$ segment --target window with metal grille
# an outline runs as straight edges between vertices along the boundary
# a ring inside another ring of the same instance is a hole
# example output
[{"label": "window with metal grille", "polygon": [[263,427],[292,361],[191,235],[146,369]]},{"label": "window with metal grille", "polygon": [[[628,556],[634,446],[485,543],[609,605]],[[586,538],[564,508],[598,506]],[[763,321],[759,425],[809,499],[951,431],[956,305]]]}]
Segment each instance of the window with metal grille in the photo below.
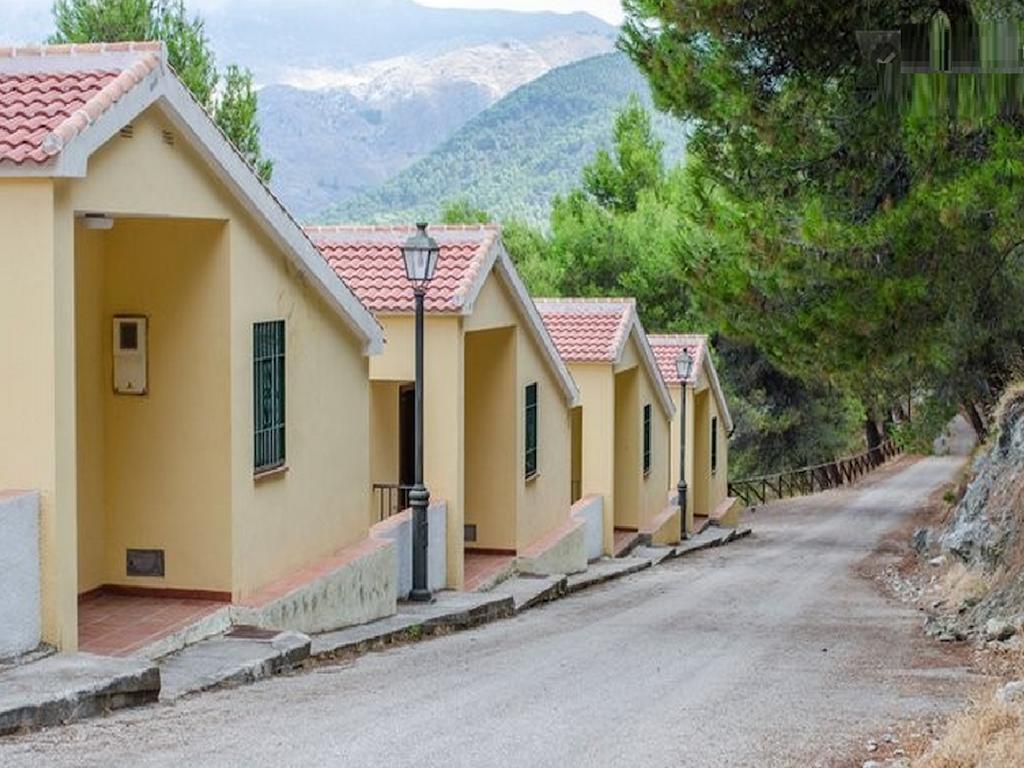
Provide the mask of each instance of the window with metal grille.
[{"label": "window with metal grille", "polygon": [[650,473],[652,464],[652,426],[651,422],[652,414],[652,407],[649,403],[643,406],[643,471],[645,476]]},{"label": "window with metal grille", "polygon": [[283,320],[255,323],[253,327],[254,441],[254,471],[258,473],[281,467],[285,462],[285,324]]},{"label": "window with metal grille", "polygon": [[711,444],[710,448],[711,456],[711,471],[713,474],[717,471],[718,457],[718,417],[712,417],[711,422]]},{"label": "window with metal grille", "polygon": [[529,478],[537,474],[538,470],[538,417],[537,384],[533,383],[526,386],[525,391],[525,477]]}]

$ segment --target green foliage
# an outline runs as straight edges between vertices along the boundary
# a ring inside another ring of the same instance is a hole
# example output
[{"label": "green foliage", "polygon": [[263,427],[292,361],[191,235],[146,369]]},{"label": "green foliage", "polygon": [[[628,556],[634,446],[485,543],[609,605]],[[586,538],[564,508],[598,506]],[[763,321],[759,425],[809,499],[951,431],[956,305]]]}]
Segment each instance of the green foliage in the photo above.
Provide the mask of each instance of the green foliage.
[{"label": "green foliage", "polygon": [[911,404],[911,418],[903,420],[893,425],[890,431],[894,441],[906,451],[926,454],[931,452],[935,440],[940,437],[956,413],[956,406],[931,396],[916,405]]},{"label": "green foliage", "polygon": [[49,38],[52,43],[88,43],[163,40],[167,46],[169,63],[200,105],[209,112],[218,125],[264,182],[269,182],[274,164],[261,156],[256,108],[256,97],[251,73],[231,64],[222,76],[217,72],[214,55],[201,18],[197,15],[189,16],[182,0],[57,0],[52,8],[56,32]]},{"label": "green foliage", "polygon": [[[875,424],[910,390],[937,400],[940,411],[955,403],[991,403],[1024,339],[1024,280],[1020,256],[1024,234],[1019,214],[1024,180],[1021,156],[1024,125],[1017,115],[993,112],[964,120],[965,110],[938,116],[917,110],[902,113],[876,109],[864,100],[864,73],[855,30],[897,28],[901,22],[926,20],[941,7],[956,27],[971,22],[975,6],[967,1],[893,0],[873,4],[712,0],[628,0],[623,47],[648,76],[658,104],[693,127],[687,171],[694,204],[689,213],[702,234],[693,251],[693,271],[709,316],[730,336],[756,346],[775,366],[804,382],[823,383],[858,397]],[[952,102],[963,95],[952,78],[944,82]]]},{"label": "green foliage", "polygon": [[442,223],[451,225],[458,224],[486,224],[492,221],[490,214],[487,211],[474,207],[466,198],[448,202],[442,209],[441,218]]},{"label": "green foliage", "polygon": [[[571,189],[578,181],[581,167],[602,147],[613,142],[611,127],[615,112],[635,93],[645,105],[650,103],[649,89],[637,69],[621,54],[607,54],[560,67],[518,89],[477,116],[433,152],[372,191],[345,202],[317,217],[324,221],[355,221],[406,222],[416,220],[438,221],[442,204],[453,199],[453,191],[503,220],[516,219],[537,226],[547,225],[552,198]],[[660,114],[654,118],[654,130],[666,144],[666,155],[676,159],[682,155],[686,137],[681,123]]]},{"label": "green foliage", "polygon": [[691,213],[698,203],[691,176],[683,169],[665,170],[661,145],[642,104],[631,100],[615,117],[613,148],[599,151],[581,173],[581,185],[554,201],[549,234],[543,234],[519,222],[506,222],[503,239],[533,295],[635,296],[646,328],[651,331],[702,331],[711,333],[720,363],[718,367],[736,425],[730,456],[730,475],[742,476],[819,462],[854,450],[860,422],[861,405],[848,395],[821,382],[806,383],[778,371],[754,345],[738,343],[719,333],[721,325],[703,309],[705,290],[694,281],[697,265],[693,254],[702,254],[708,238]]},{"label": "green foliage", "polygon": [[222,91],[216,104],[214,116],[218,125],[233,142],[238,150],[264,182],[269,182],[273,169],[273,162],[261,156],[259,141],[259,127],[257,117],[257,99],[251,72],[230,64],[224,74]]}]

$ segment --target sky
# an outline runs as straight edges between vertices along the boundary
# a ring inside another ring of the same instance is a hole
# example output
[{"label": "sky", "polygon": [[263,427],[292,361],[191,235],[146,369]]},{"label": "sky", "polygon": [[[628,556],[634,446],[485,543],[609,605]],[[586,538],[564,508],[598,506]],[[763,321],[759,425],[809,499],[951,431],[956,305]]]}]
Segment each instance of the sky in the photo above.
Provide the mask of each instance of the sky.
[{"label": "sky", "polygon": [[[622,22],[621,0],[414,0],[421,4],[435,7],[484,8],[496,8],[525,11],[548,11],[563,12],[586,11],[616,25]],[[50,11],[52,0],[0,0],[0,43],[6,42],[37,40],[51,32]],[[199,11],[223,5],[229,0],[186,0],[186,6]]]},{"label": "sky", "polygon": [[487,8],[495,8],[524,11],[549,11],[562,12],[585,11],[616,25],[620,24],[623,19],[621,0],[416,0],[419,4],[436,7]]}]

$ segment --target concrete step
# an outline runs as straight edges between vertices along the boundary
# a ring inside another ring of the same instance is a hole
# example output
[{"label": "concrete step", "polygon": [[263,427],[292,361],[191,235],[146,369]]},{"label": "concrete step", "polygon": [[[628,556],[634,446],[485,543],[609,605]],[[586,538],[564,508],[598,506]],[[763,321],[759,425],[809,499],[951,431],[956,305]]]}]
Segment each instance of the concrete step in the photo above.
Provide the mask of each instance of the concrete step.
[{"label": "concrete step", "polygon": [[631,555],[632,557],[650,560],[652,565],[657,565],[669,558],[675,556],[676,548],[672,546],[639,546],[632,551]]},{"label": "concrete step", "polygon": [[172,701],[188,694],[221,686],[248,683],[292,669],[302,664],[310,655],[311,641],[308,636],[293,631],[256,630],[252,628],[238,627],[223,635],[198,642],[159,661],[162,684],[160,701]]},{"label": "concrete step", "polygon": [[465,629],[512,615],[515,610],[514,598],[507,594],[444,591],[435,593],[433,602],[424,604],[408,602],[400,603],[398,614],[378,621],[313,636],[311,655],[318,659],[328,659],[351,653],[361,653],[368,650],[442,631]]},{"label": "concrete step", "polygon": [[494,595],[507,595],[513,598],[515,612],[521,612],[541,603],[557,599],[567,593],[567,577],[562,574],[549,576],[517,576],[506,581],[490,592]]},{"label": "concrete step", "polygon": [[157,665],[147,659],[103,657],[82,653],[56,655],[0,673],[0,736],[19,731],[72,722],[122,708],[156,702],[161,686],[161,676]]},{"label": "concrete step", "polygon": [[567,579],[567,592],[572,593],[651,567],[652,561],[648,559],[636,557],[622,557],[620,558],[604,558],[589,564],[587,571],[577,574],[570,575]]}]

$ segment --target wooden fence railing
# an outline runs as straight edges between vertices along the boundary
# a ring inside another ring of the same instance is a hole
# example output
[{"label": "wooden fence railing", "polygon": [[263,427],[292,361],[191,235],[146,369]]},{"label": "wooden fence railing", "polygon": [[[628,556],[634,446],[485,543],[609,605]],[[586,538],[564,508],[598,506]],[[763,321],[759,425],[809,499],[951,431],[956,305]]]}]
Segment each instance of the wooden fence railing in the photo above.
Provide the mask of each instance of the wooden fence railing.
[{"label": "wooden fence railing", "polygon": [[863,476],[903,450],[890,440],[863,453],[814,466],[732,481],[728,485],[728,495],[741,499],[746,507],[788,497],[807,494],[843,486]]}]

